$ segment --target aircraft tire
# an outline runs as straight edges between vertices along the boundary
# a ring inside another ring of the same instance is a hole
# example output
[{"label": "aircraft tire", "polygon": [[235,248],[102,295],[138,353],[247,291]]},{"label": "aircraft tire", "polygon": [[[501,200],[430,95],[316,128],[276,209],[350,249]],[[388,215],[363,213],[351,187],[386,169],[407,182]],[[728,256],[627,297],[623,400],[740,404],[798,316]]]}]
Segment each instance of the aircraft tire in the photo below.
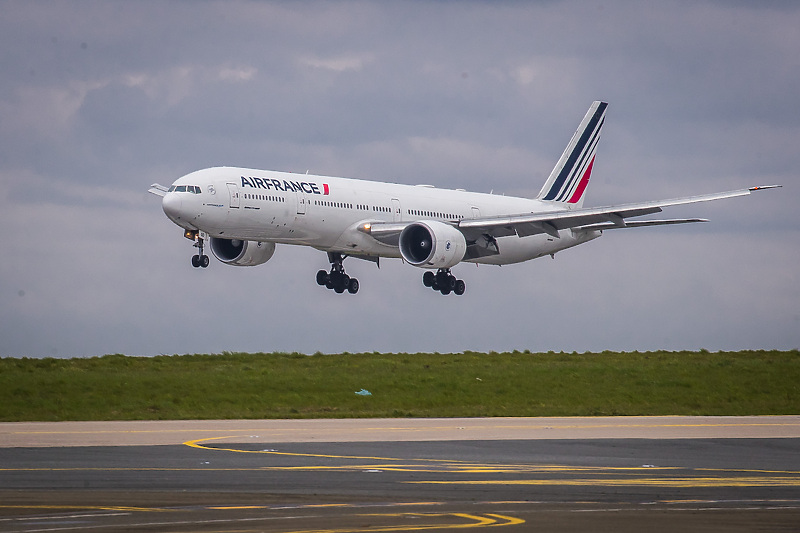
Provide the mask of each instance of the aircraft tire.
[{"label": "aircraft tire", "polygon": [[464,294],[465,290],[465,282],[462,280],[456,280],[455,288],[453,290],[454,293],[459,296]]},{"label": "aircraft tire", "polygon": [[435,281],[435,274],[431,271],[426,271],[423,275],[423,285],[427,287],[432,287]]},{"label": "aircraft tire", "polygon": [[450,294],[451,290],[451,289],[447,284],[440,289],[441,294],[446,295]]},{"label": "aircraft tire", "polygon": [[200,266],[203,268],[207,268],[209,265],[210,261],[209,256],[205,255],[201,255],[203,256],[200,256]]},{"label": "aircraft tire", "polygon": [[200,259],[198,255],[194,255],[191,260],[192,264],[192,266],[196,268],[200,267]]},{"label": "aircraft tire", "polygon": [[318,285],[323,286],[327,284],[328,282],[328,277],[329,279],[328,273],[324,270],[319,270],[316,275],[316,281]]},{"label": "aircraft tire", "polygon": [[325,286],[329,289],[334,289],[338,284],[340,277],[340,273],[333,271],[328,275]]},{"label": "aircraft tire", "polygon": [[355,278],[350,278],[348,285],[348,292],[351,294],[355,294],[358,292],[359,288],[359,283],[357,279]]}]

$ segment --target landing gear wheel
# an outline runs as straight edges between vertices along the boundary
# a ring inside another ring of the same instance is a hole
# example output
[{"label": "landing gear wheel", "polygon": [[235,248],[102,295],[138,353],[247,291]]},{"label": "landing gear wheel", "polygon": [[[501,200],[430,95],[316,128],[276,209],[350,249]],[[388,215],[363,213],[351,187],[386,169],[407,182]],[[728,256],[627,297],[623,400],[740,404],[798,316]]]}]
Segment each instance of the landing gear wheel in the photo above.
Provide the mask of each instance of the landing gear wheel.
[{"label": "landing gear wheel", "polygon": [[355,278],[350,278],[348,285],[348,292],[351,294],[356,294],[358,291],[359,287],[359,283],[357,279]]},{"label": "landing gear wheel", "polygon": [[454,293],[461,296],[465,291],[465,282],[456,278],[447,268],[440,268],[435,274],[431,271],[426,271],[423,275],[423,284],[444,295]]},{"label": "landing gear wheel", "polygon": [[331,270],[329,273],[324,270],[318,271],[316,277],[317,283],[340,294],[346,291],[352,294],[356,294],[359,289],[359,284],[358,280],[347,275],[344,270],[342,263],[345,257],[339,253],[328,252],[328,256],[331,263]]},{"label": "landing gear wheel", "polygon": [[462,280],[456,280],[455,288],[453,290],[454,293],[459,296],[464,294],[465,290],[465,282]]},{"label": "landing gear wheel", "polygon": [[204,240],[201,234],[197,231],[188,231],[183,235],[188,238],[195,241],[193,246],[198,249],[198,253],[193,256],[191,260],[192,265],[195,269],[200,267],[204,268],[208,267],[210,261],[208,256],[204,254]]},{"label": "landing gear wheel", "polygon": [[342,273],[339,278],[334,288],[335,292],[342,293],[349,288],[350,278],[346,273]]}]

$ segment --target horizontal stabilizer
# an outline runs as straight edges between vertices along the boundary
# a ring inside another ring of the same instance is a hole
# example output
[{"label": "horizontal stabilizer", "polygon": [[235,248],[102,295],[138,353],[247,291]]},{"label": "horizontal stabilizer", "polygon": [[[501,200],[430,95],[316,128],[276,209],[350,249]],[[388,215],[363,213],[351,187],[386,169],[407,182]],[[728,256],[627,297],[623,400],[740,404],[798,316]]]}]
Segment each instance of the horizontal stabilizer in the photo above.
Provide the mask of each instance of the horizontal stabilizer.
[{"label": "horizontal stabilizer", "polygon": [[163,197],[168,192],[169,188],[154,182],[148,190],[149,193]]}]

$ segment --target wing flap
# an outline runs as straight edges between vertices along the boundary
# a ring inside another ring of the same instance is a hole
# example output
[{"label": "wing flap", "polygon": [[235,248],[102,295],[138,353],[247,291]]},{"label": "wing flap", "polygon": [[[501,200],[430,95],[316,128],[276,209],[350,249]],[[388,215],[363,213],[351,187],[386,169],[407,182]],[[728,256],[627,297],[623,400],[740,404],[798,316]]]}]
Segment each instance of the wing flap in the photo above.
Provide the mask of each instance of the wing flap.
[{"label": "wing flap", "polygon": [[624,226],[617,225],[611,222],[605,223],[586,225],[588,226],[580,226],[572,229],[579,231],[591,231],[611,229],[645,227],[663,225],[669,225],[689,223],[708,222],[708,219],[693,218],[691,219],[674,219],[654,220],[632,221],[626,222]]}]

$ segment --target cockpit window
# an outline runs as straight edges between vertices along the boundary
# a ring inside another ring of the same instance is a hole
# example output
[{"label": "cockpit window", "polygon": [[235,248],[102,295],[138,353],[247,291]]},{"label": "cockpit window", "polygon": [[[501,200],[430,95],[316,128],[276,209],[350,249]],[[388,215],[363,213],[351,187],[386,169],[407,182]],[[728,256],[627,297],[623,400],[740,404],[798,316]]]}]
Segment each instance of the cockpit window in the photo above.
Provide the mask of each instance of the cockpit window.
[{"label": "cockpit window", "polygon": [[198,186],[188,185],[173,185],[169,188],[168,192],[187,192],[195,194],[200,194],[202,189]]}]

